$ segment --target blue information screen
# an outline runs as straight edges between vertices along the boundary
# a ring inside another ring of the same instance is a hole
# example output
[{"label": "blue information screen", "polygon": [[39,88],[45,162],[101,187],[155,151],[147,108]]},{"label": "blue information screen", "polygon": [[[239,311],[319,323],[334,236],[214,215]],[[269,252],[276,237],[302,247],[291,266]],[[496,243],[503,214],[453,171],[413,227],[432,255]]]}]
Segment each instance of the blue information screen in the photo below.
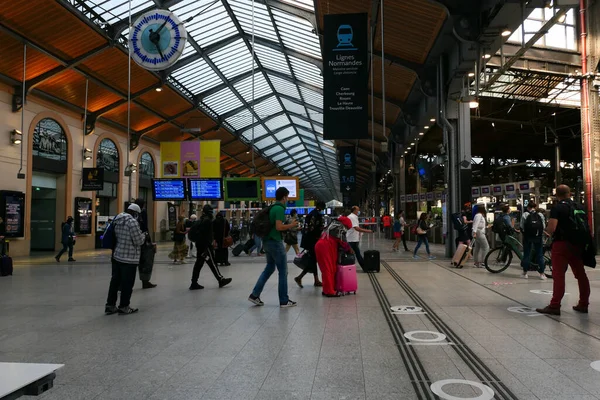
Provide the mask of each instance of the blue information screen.
[{"label": "blue information screen", "polygon": [[176,201],[181,200],[185,200],[186,196],[185,183],[183,179],[156,179],[152,181],[153,185],[153,196],[155,201],[162,201],[171,200]]},{"label": "blue information screen", "polygon": [[193,200],[220,200],[222,197],[222,187],[220,179],[189,179],[190,191],[190,198]]}]

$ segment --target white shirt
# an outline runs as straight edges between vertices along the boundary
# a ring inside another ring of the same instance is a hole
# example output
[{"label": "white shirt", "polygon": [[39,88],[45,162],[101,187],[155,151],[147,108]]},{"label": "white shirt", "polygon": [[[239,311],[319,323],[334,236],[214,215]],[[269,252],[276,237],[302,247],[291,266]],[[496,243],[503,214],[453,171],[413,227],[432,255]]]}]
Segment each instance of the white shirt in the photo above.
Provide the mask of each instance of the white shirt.
[{"label": "white shirt", "polygon": [[474,218],[473,223],[473,234],[481,235],[485,235],[486,227],[487,227],[487,223],[484,217],[481,213],[477,213]]},{"label": "white shirt", "polygon": [[360,232],[359,232],[355,229],[354,228],[359,226],[359,220],[357,215],[353,213],[351,213],[348,217],[352,223],[352,228],[347,231],[346,238],[347,242],[359,242],[360,240]]},{"label": "white shirt", "polygon": [[401,230],[404,231],[406,224],[405,219],[402,217],[400,217]]}]

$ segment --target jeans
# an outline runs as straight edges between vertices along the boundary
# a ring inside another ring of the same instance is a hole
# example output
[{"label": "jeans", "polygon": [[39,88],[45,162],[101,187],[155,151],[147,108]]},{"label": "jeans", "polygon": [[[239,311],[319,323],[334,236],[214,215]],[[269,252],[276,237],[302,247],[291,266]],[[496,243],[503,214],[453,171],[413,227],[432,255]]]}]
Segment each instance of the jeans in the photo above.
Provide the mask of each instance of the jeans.
[{"label": "jeans", "polygon": [[261,254],[260,253],[262,249],[262,240],[259,236],[255,235],[253,235],[254,241],[255,242],[254,246],[249,249],[248,254],[251,254],[255,249],[257,250],[257,254]]},{"label": "jeans", "polygon": [[556,308],[560,308],[562,298],[564,297],[565,287],[565,278],[568,267],[570,265],[574,275],[578,282],[580,297],[578,306],[583,307],[589,306],[590,284],[584,268],[583,262],[581,258],[582,249],[566,241],[555,241],[552,246],[552,252],[551,256],[553,269],[552,268],[553,282],[553,296],[549,307]]},{"label": "jeans", "polygon": [[523,258],[521,263],[524,273],[528,273],[531,263],[531,252],[533,248],[535,256],[534,260],[538,265],[538,273],[544,273],[545,267],[545,262],[543,254],[543,244],[541,240],[537,241],[533,241],[526,238],[524,238],[523,249]]},{"label": "jeans", "polygon": [[69,259],[72,259],[73,257],[73,245],[72,241],[68,241],[70,242],[62,242],[63,247],[59,252],[56,257],[60,259],[63,254],[68,250]]},{"label": "jeans", "polygon": [[415,248],[414,253],[414,255],[415,257],[419,249],[424,242],[425,245],[427,254],[430,255],[431,255],[430,251],[429,246],[427,235],[418,235],[418,242]]},{"label": "jeans", "polygon": [[406,236],[407,238],[407,233],[403,230],[401,233],[402,242],[404,247],[405,251],[409,251],[408,246],[407,248]]},{"label": "jeans", "polygon": [[356,259],[359,264],[361,267],[361,269],[364,265],[364,260],[360,252],[359,243],[360,242],[349,242],[350,247],[351,247],[355,254]]},{"label": "jeans", "polygon": [[211,270],[217,281],[221,281],[223,278],[215,262],[214,250],[211,245],[204,245],[196,243],[197,254],[197,258],[193,268],[192,278],[191,279],[192,283],[197,283],[198,281],[201,270],[205,262],[208,264]]},{"label": "jeans", "polygon": [[482,233],[478,233],[475,238],[474,255],[474,259],[475,263],[483,263],[486,256],[490,249],[488,241],[486,236]]},{"label": "jeans", "polygon": [[252,295],[258,297],[260,296],[266,283],[277,267],[278,272],[278,290],[280,305],[287,304],[289,300],[287,282],[287,258],[284,247],[283,242],[284,241],[266,240],[263,244],[266,254],[267,263],[265,269],[261,274],[253,290]]},{"label": "jeans", "polygon": [[133,288],[135,281],[137,269],[137,265],[122,263],[112,259],[112,273],[106,305],[109,306],[115,306],[117,299],[119,289],[121,290],[120,307],[125,307],[129,306]]}]

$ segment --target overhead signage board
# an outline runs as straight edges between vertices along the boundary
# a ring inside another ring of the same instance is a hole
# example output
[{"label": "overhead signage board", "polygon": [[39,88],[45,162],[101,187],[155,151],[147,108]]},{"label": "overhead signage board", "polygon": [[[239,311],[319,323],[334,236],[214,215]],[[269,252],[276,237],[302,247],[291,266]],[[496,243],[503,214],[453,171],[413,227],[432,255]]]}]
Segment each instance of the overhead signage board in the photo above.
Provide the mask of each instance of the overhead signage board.
[{"label": "overhead signage board", "polygon": [[354,193],[356,188],[356,162],[355,147],[352,146],[338,147],[339,154],[340,186],[342,192],[345,196]]},{"label": "overhead signage board", "polygon": [[324,138],[329,140],[344,139],[368,139],[368,83],[369,73],[368,50],[368,17],[366,12],[357,14],[325,14],[324,19],[324,112]]},{"label": "overhead signage board", "polygon": [[222,184],[221,179],[212,179],[206,178],[204,179],[188,179],[189,189],[188,191],[190,200],[222,200]]},{"label": "overhead signage board", "polygon": [[153,201],[183,201],[187,199],[186,192],[186,185],[184,179],[152,179],[153,193]]},{"label": "overhead signage board", "polygon": [[276,177],[265,177],[262,179],[263,183],[263,200],[276,200],[276,190],[281,187],[286,187],[289,191],[288,200],[297,200],[299,195],[299,183],[297,177],[282,177],[278,176]]},{"label": "overhead signage board", "polygon": [[104,184],[104,168],[83,168],[82,179],[82,191],[99,191],[103,190]]}]

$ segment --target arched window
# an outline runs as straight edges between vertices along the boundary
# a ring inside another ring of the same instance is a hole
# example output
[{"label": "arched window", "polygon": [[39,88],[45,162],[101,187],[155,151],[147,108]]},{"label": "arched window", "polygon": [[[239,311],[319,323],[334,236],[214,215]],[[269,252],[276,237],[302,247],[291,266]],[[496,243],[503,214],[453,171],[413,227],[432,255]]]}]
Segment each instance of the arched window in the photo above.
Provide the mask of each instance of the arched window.
[{"label": "arched window", "polygon": [[98,149],[96,166],[99,168],[103,168],[109,172],[119,173],[119,154],[117,148],[115,144],[112,140],[108,139],[103,139],[100,144]]},{"label": "arched window", "polygon": [[154,161],[152,157],[148,152],[144,152],[141,156],[140,160],[139,173],[142,177],[151,178],[155,178],[155,166]]},{"label": "arched window", "polygon": [[33,136],[33,169],[61,173],[66,173],[67,169],[68,144],[66,136],[64,131],[60,124],[55,120],[51,118],[44,118],[38,122],[34,129]]}]

